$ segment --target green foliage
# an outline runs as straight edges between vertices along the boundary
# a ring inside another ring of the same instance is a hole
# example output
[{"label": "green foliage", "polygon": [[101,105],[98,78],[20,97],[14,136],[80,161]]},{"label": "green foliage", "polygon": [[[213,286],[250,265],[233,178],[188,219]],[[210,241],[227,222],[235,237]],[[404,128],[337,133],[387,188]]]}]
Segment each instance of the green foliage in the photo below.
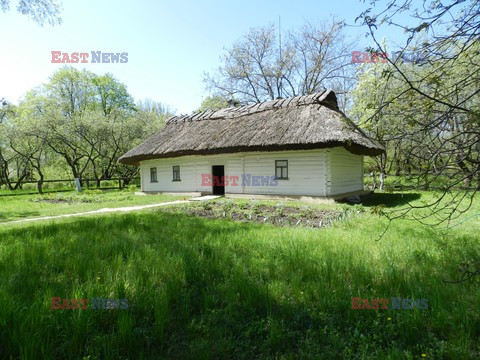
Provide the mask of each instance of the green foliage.
[{"label": "green foliage", "polygon": [[221,96],[207,96],[202,102],[200,106],[197,110],[198,112],[202,111],[211,110],[218,110],[224,108],[226,108],[230,106],[228,101],[229,100]]},{"label": "green foliage", "polygon": [[200,205],[202,209],[207,211],[212,209],[212,206],[210,202],[206,201],[202,201],[201,203],[200,201]]},{"label": "green foliage", "polygon": [[[159,103],[150,100],[140,101],[137,106],[123,84],[117,81],[111,74],[99,75],[85,70],[81,71],[68,67],[64,67],[53,74],[49,82],[29,92],[23,101],[0,130],[6,132],[0,139],[0,154],[7,158],[6,173],[2,176],[5,184],[10,179],[36,180],[44,178],[81,178],[108,179],[119,177],[130,179],[137,175],[138,168],[117,163],[118,158],[130,149],[160,129],[164,124],[170,110]],[[0,185],[2,177],[0,172]]]},{"label": "green foliage", "polygon": [[370,209],[371,213],[374,215],[384,215],[385,204],[379,204],[379,205],[373,206]]},{"label": "green foliage", "polygon": [[277,212],[279,216],[283,216],[285,212],[285,204],[283,202],[279,202],[281,203],[276,204],[276,212]]},{"label": "green foliage", "polygon": [[228,199],[222,201],[222,208],[224,212],[225,215],[230,213],[230,212],[232,209],[234,204],[233,204],[232,200]]},{"label": "green foliage", "polygon": [[313,215],[314,211],[314,209],[310,206],[303,206],[301,209],[301,216],[306,217],[311,217]]},{"label": "green foliage", "polygon": [[[477,84],[480,80],[480,46],[478,42],[468,45],[449,39],[443,39],[435,53],[429,53],[428,62],[419,64],[407,63],[372,63],[359,65],[357,73],[357,84],[353,92],[353,105],[349,115],[387,147],[387,155],[369,162],[366,167],[370,171],[375,170],[393,175],[414,175],[418,181],[417,185],[426,188],[437,185],[441,181],[449,187],[469,187],[478,186],[480,179],[480,148],[478,135],[480,128],[478,117],[480,102]],[[422,47],[410,47],[409,51],[418,53]]]},{"label": "green foliage", "polygon": [[261,210],[260,210],[262,205],[259,201],[255,200],[252,200],[250,204],[252,212],[255,214],[260,214]]}]

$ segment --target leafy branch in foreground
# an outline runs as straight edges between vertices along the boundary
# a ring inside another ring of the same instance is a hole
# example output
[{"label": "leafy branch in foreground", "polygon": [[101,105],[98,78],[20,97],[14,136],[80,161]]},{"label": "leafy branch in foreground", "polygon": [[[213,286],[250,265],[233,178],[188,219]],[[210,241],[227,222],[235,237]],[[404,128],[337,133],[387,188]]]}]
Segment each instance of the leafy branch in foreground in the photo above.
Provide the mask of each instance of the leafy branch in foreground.
[{"label": "leafy branch in foreground", "polygon": [[[19,0],[16,8],[19,13],[29,16],[33,21],[42,26],[46,23],[48,23],[53,26],[56,25],[60,25],[62,22],[60,15],[62,9],[61,7],[61,3],[55,0]],[[7,12],[10,8],[10,0],[0,0],[0,8],[3,12]]]},{"label": "leafy branch in foreground", "polygon": [[[389,214],[392,219],[408,217],[432,225],[449,224],[468,210],[480,185],[480,71],[480,1],[452,1],[447,3],[436,1],[424,1],[416,9],[412,1],[372,1],[373,8],[366,9],[357,19],[368,29],[368,34],[376,47],[374,51],[388,54],[388,41],[379,42],[377,33],[385,26],[399,27],[407,34],[400,53],[415,52],[422,55],[423,61],[406,63],[401,56],[395,59],[387,58],[387,63],[364,64],[357,69],[358,84],[354,92],[354,107],[351,115],[358,119],[361,126],[375,132],[379,140],[385,144],[388,158],[379,164],[381,172],[386,173],[388,169],[395,169],[395,174],[417,179],[417,186],[428,189],[440,190],[437,198],[421,206],[410,206]],[[397,20],[401,16],[409,16],[410,20],[400,25]]]}]

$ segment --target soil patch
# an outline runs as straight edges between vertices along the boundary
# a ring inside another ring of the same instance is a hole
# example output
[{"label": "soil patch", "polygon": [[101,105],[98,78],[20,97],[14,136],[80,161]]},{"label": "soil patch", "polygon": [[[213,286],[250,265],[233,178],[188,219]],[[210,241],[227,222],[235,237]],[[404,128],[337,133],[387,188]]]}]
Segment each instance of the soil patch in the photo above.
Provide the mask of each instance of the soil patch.
[{"label": "soil patch", "polygon": [[[180,207],[181,211],[192,216],[198,216],[211,219],[216,219],[227,218],[238,222],[251,223],[272,224],[278,226],[303,226],[317,228],[326,227],[331,225],[336,221],[343,219],[345,216],[345,212],[332,210],[321,210],[306,206],[302,207],[297,207],[281,205],[273,206],[261,205],[253,203],[241,204],[237,204],[227,200],[214,202],[192,203]],[[164,210],[174,212],[179,210],[179,207],[167,208]]]},{"label": "soil patch", "polygon": [[40,199],[36,199],[31,201],[36,202],[49,203],[53,204],[68,203],[72,203],[72,201],[67,199],[60,199],[62,198],[56,199],[47,199],[44,198]]}]

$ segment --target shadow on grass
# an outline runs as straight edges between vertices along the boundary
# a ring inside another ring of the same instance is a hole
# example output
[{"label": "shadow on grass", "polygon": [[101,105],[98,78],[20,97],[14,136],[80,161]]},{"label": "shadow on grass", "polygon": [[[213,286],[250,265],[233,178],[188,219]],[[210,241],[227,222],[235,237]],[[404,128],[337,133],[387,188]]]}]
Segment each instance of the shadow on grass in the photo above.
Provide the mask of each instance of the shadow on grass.
[{"label": "shadow on grass", "polygon": [[372,206],[384,205],[388,208],[391,207],[395,207],[405,205],[410,202],[420,199],[421,194],[417,193],[374,193],[373,195],[365,198],[362,202],[363,205],[367,207]]},{"label": "shadow on grass", "polygon": [[[39,195],[38,191],[34,190],[30,191],[21,190],[17,191],[15,190],[11,190],[13,191],[4,192],[0,192],[0,198],[3,197],[12,197],[26,195],[30,196],[33,195]],[[43,195],[47,194],[56,193],[71,192],[75,192],[75,190],[73,189],[53,189],[49,190],[45,190],[43,191]]]},{"label": "shadow on grass", "polygon": [[25,218],[34,217],[40,216],[40,213],[38,211],[34,211],[6,212],[1,212],[0,210],[0,222],[7,221],[12,221],[21,219]]},{"label": "shadow on grass", "polygon": [[[286,248],[277,245],[302,236],[300,231],[284,230],[291,238],[282,237],[278,229],[252,224],[242,224],[219,220],[214,221],[158,211],[158,212],[78,219],[51,224],[22,227],[0,231],[4,249],[12,249],[1,256],[0,277],[7,279],[0,287],[0,316],[7,331],[0,333],[0,341],[8,355],[24,358],[33,353],[42,358],[77,358],[88,356],[103,358],[273,358],[339,358],[346,346],[354,351],[367,343],[372,346],[363,349],[365,357],[373,351],[384,351],[393,339],[403,346],[418,344],[416,332],[383,339],[372,336],[376,333],[385,333],[388,329],[378,324],[377,311],[349,311],[351,291],[345,288],[344,280],[336,284],[338,274],[356,273],[357,286],[369,284],[375,270],[339,261],[333,253],[320,261],[303,248],[301,242]],[[48,303],[51,296],[66,298],[129,298],[128,310],[51,310]],[[416,322],[412,328],[422,331],[428,327]],[[52,331],[58,334],[68,333],[68,337],[50,336]],[[355,331],[365,334],[364,339],[354,335]],[[267,246],[272,237],[279,241]],[[406,275],[398,272],[401,279]]]}]

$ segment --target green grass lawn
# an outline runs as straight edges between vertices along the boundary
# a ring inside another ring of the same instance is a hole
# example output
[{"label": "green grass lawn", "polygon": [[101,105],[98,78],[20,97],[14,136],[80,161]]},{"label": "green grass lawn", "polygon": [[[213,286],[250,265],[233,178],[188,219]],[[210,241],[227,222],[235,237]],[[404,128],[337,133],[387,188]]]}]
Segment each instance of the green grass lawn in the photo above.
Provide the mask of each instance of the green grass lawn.
[{"label": "green grass lawn", "polygon": [[108,208],[127,206],[145,205],[177,200],[183,200],[185,197],[167,195],[162,194],[145,196],[135,195],[133,190],[111,190],[107,191],[97,190],[87,190],[81,193],[73,191],[39,195],[23,194],[16,191],[7,192],[3,191],[0,195],[0,223],[20,219],[27,218],[75,213]]},{"label": "green grass lawn", "polygon": [[[238,223],[227,220],[211,220],[158,210],[29,224],[0,226],[0,358],[7,358],[197,358],[239,358],[410,359],[471,359],[480,357],[480,293],[478,280],[457,284],[447,284],[442,280],[458,278],[458,264],[480,258],[480,217],[475,217],[449,231],[441,231],[404,220],[394,222],[381,240],[376,241],[387,224],[386,219],[371,212],[381,202],[391,210],[404,205],[405,197],[398,194],[377,194],[359,213],[328,228],[314,229]],[[428,309],[352,309],[351,297],[428,299]],[[128,299],[128,309],[51,309],[52,297],[84,299],[101,298]],[[409,201],[419,202],[432,195],[423,192],[422,197],[409,195]],[[469,215],[480,212],[477,204]]]}]

